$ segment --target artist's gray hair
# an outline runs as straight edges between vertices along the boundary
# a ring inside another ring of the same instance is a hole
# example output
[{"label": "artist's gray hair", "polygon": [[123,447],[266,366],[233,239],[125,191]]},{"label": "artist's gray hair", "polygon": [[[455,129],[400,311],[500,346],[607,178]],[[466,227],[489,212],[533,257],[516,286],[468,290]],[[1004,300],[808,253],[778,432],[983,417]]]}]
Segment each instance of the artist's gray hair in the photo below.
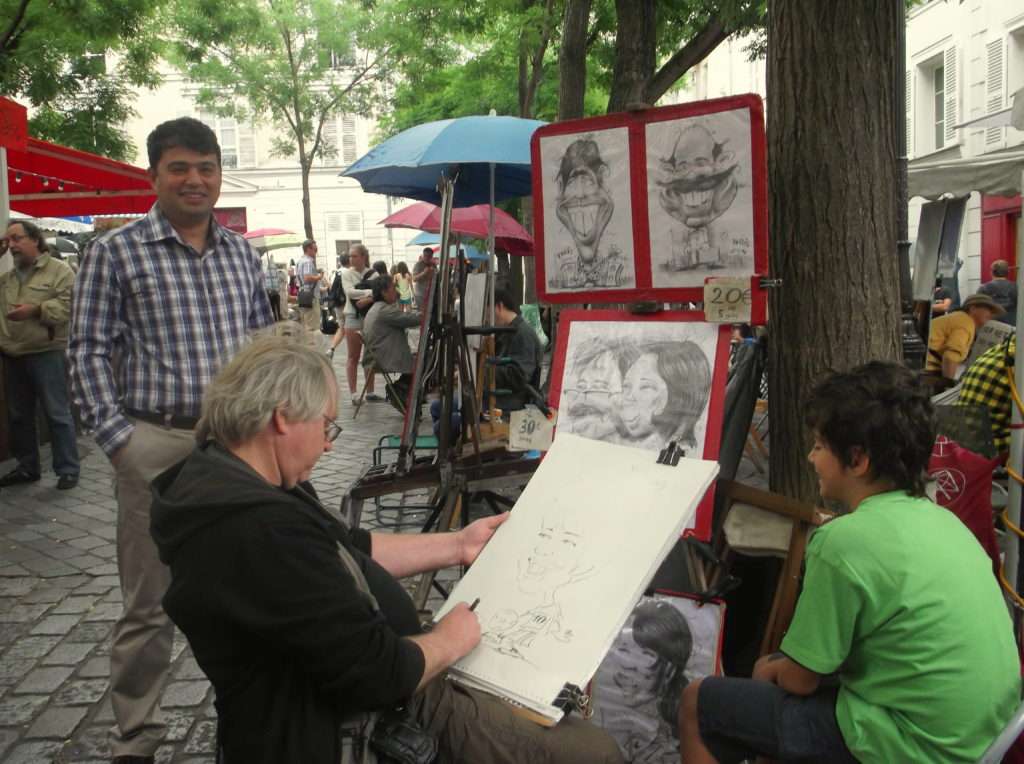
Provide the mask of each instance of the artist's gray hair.
[{"label": "artist's gray hair", "polygon": [[281,409],[288,421],[307,421],[323,414],[331,397],[337,394],[333,371],[325,355],[285,337],[266,336],[256,340],[238,352],[209,385],[202,402],[202,415],[195,432],[198,443],[214,440],[224,445],[238,445],[252,439],[268,425],[276,409]]}]

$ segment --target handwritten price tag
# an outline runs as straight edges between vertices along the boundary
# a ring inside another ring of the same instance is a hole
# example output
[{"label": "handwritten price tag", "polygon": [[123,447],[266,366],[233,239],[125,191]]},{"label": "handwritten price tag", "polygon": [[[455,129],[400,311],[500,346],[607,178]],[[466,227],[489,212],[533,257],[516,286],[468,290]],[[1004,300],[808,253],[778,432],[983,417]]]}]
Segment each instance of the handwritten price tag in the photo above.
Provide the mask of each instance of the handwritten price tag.
[{"label": "handwritten price tag", "polygon": [[511,412],[509,431],[509,450],[534,450],[545,451],[549,449],[552,443],[555,418],[549,419],[537,408],[531,404],[524,409]]},{"label": "handwritten price tag", "polygon": [[752,292],[750,279],[738,277],[710,277],[705,280],[704,293],[704,306],[705,320],[712,323],[748,323],[751,319]]}]

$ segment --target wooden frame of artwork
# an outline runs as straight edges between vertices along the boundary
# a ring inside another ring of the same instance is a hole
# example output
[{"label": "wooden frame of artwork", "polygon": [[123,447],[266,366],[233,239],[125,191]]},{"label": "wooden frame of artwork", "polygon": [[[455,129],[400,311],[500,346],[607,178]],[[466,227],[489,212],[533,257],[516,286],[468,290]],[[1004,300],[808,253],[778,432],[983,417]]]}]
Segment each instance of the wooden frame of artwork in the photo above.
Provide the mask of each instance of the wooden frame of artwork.
[{"label": "wooden frame of artwork", "polygon": [[537,290],[540,299],[553,303],[657,301],[661,302],[702,301],[705,280],[710,277],[750,278],[753,323],[764,323],[767,297],[760,280],[768,273],[768,235],[766,147],[762,98],[751,94],[680,105],[551,124],[536,131],[531,142]]},{"label": "wooden frame of artwork", "polygon": [[[652,450],[652,458],[673,439],[693,457],[716,461],[719,452],[729,353],[730,326],[703,322],[700,312],[667,312],[651,315],[636,315],[623,311],[567,310],[561,314],[557,344],[552,359],[549,405],[559,410],[557,430]],[[699,506],[693,527],[685,533],[709,540],[713,513],[713,491],[709,491]]]}]

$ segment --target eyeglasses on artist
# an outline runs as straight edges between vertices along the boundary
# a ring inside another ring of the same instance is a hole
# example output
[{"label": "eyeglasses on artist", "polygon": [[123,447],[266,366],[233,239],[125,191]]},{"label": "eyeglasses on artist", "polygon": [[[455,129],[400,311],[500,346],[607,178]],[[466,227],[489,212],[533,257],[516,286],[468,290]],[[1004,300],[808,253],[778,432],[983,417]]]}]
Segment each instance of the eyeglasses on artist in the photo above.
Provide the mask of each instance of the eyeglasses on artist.
[{"label": "eyeglasses on artist", "polygon": [[333,420],[324,415],[324,431],[325,439],[329,442],[333,442],[336,440],[343,430],[342,426],[335,420]]}]

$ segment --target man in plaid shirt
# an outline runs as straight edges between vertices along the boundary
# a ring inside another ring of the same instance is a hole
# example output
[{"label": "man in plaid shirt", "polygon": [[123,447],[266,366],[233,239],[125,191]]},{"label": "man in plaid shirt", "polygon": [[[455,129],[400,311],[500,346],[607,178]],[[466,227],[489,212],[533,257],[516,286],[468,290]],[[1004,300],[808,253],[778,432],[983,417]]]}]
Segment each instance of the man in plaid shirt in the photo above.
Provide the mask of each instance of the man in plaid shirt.
[{"label": "man in plaid shirt", "polygon": [[111,653],[111,699],[115,720],[111,733],[112,761],[127,764],[151,762],[166,729],[159,713],[159,700],[168,676],[174,627],[160,605],[171,578],[149,534],[152,479],[186,457],[195,446],[193,433],[205,387],[252,333],[273,323],[258,255],[241,236],[218,225],[211,214],[221,189],[221,157],[215,134],[198,120],[183,118],[160,124],[147,138],[151,177],[158,200],[146,217],[98,239],[84,257],[76,283],[68,352],[74,398],[97,442],[114,465],[118,506],[117,552],[124,610],[114,629]]},{"label": "man in plaid shirt", "polygon": [[1011,416],[1011,396],[1007,368],[1012,373],[1015,356],[1015,336],[1011,336],[1002,342],[990,348],[977,358],[963,375],[961,381],[962,385],[957,406],[984,406],[988,408],[994,445],[998,452],[1003,453],[1009,450]]}]

